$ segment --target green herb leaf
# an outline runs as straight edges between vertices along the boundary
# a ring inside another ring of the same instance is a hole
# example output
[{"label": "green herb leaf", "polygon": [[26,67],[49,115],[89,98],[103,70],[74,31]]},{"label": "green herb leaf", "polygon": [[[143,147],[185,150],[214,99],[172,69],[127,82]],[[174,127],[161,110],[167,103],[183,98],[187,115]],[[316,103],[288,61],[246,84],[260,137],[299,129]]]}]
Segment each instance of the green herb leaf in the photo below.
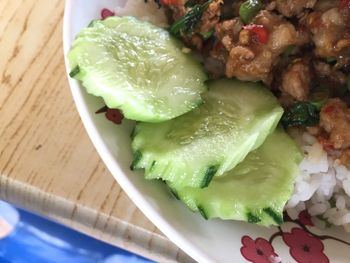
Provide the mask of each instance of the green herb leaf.
[{"label": "green herb leaf", "polygon": [[248,24],[257,14],[262,8],[263,6],[261,1],[259,0],[248,0],[241,4],[239,11],[239,14],[242,20],[245,24]]},{"label": "green herb leaf", "polygon": [[212,0],[210,0],[202,4],[197,4],[192,7],[190,11],[183,16],[171,26],[170,31],[170,32],[175,35],[179,35],[182,31],[182,33],[191,33],[200,21],[202,17],[204,11],[205,11]]},{"label": "green herb leaf", "polygon": [[285,112],[283,116],[281,121],[284,127],[286,128],[296,126],[313,126],[319,123],[319,109],[313,104],[309,102],[298,102],[293,105],[290,109]]},{"label": "green herb leaf", "polygon": [[329,57],[324,59],[326,63],[331,64],[335,64],[337,61],[338,60],[334,57]]},{"label": "green herb leaf", "polygon": [[195,6],[197,4],[197,0],[188,0],[185,4],[184,6],[187,8]]},{"label": "green herb leaf", "polygon": [[80,72],[80,68],[78,64],[77,66],[76,66],[70,71],[69,76],[72,78],[76,77],[76,74],[77,76]]}]

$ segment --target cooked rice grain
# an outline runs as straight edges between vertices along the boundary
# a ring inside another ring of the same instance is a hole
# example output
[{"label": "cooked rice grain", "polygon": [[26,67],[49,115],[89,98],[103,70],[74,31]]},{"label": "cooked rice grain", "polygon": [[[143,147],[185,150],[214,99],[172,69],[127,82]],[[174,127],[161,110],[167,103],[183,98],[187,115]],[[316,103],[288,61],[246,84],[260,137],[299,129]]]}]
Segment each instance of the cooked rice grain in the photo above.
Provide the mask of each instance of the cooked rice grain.
[{"label": "cooked rice grain", "polygon": [[160,27],[168,27],[167,18],[163,9],[164,8],[159,8],[155,1],[151,0],[146,2],[142,0],[135,1],[133,0],[128,0],[123,7],[115,7],[115,13],[120,16],[133,16],[143,21],[147,21],[151,23]]},{"label": "cooked rice grain", "polygon": [[347,231],[350,230],[350,171],[344,166],[340,164],[338,160],[334,160],[328,157],[321,144],[317,142],[316,138],[307,133],[299,134],[293,133],[292,135],[301,146],[304,151],[305,156],[300,165],[300,174],[297,178],[295,184],[294,192],[286,205],[285,210],[292,219],[296,219],[299,213],[306,208],[311,216],[313,221],[316,226],[323,228],[330,224],[340,226],[344,226]]}]

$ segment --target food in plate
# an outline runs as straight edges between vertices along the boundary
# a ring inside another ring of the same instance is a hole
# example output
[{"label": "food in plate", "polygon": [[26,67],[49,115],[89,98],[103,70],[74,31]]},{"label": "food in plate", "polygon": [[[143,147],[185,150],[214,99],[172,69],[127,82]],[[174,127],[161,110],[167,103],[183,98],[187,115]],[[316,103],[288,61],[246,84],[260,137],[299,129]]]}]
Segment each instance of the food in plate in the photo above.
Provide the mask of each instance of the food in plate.
[{"label": "food in plate", "polygon": [[173,185],[196,187],[200,188],[207,187],[213,177],[222,176],[226,171],[230,170],[243,160],[249,152],[259,147],[276,127],[282,115],[283,111],[276,99],[264,86],[254,83],[245,83],[235,80],[222,79],[208,82],[209,91],[203,95],[204,102],[196,109],[175,119],[160,123],[138,123],[134,129],[132,146],[135,156],[132,168],[145,168],[145,175],[147,179],[161,179]]},{"label": "food in plate", "polygon": [[169,184],[172,190],[178,198],[184,202],[191,210],[200,212],[206,218],[216,218],[241,220],[262,225],[277,225],[283,223],[283,209],[293,190],[293,185],[295,178],[298,173],[298,164],[302,158],[302,154],[291,138],[281,129],[277,129],[267,137],[264,143],[258,149],[251,151],[243,161],[223,175],[214,177],[212,181],[208,187],[202,189],[190,187],[179,186],[175,184]]},{"label": "food in plate", "polygon": [[[131,168],[143,168],[147,179],[163,179],[174,194],[191,209],[199,212],[206,218],[236,219],[264,225],[281,224],[283,209],[294,219],[303,210],[307,208],[317,226],[342,225],[350,229],[350,112],[349,108],[350,70],[350,1],[311,0],[265,1],[254,0],[238,1],[211,0],[207,1],[162,0],[158,1],[127,1],[124,9],[117,8],[116,17],[94,22],[79,34],[69,55],[72,70],[71,75],[81,81],[91,94],[102,97],[108,107],[120,109],[126,118],[138,121],[132,135],[134,156]],[[135,15],[140,19],[120,15]]]},{"label": "food in plate", "polygon": [[207,77],[199,63],[192,56],[181,51],[182,45],[179,40],[169,34],[166,30],[147,23],[142,22],[132,17],[113,17],[102,21],[96,20],[91,22],[90,26],[81,31],[72,46],[69,56],[70,64],[73,68],[71,76],[82,81],[88,92],[96,96],[101,96],[109,108],[117,108],[122,110],[125,117],[131,119],[140,121],[157,122],[174,118],[187,112],[198,106],[202,101],[200,94],[206,90],[204,83]]}]

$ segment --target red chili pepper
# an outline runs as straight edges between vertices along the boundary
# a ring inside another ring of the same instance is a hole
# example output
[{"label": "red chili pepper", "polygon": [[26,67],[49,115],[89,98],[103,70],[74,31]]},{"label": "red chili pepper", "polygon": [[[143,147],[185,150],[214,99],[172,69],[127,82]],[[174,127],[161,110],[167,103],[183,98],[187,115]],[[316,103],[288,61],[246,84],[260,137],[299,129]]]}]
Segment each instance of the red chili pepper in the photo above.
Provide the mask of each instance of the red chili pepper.
[{"label": "red chili pepper", "polygon": [[251,24],[250,24],[243,27],[244,29],[248,30],[254,34],[253,38],[259,43],[264,44],[266,44],[268,41],[268,33],[266,29],[263,25]]},{"label": "red chili pepper", "polygon": [[105,8],[101,10],[101,16],[102,20],[106,19],[107,17],[114,16],[115,14],[114,12],[106,8]]},{"label": "red chili pepper", "polygon": [[350,0],[340,0],[339,4],[339,8],[341,9],[350,8]]},{"label": "red chili pepper", "polygon": [[317,138],[318,142],[322,145],[325,150],[328,151],[334,150],[334,148],[333,144],[330,143],[329,140],[322,136],[318,136]]},{"label": "red chili pepper", "polygon": [[177,4],[177,1],[179,0],[162,0],[160,1],[162,5],[173,5]]},{"label": "red chili pepper", "polygon": [[121,124],[124,117],[122,113],[117,109],[108,109],[105,114],[106,118],[110,121],[111,121],[116,124]]},{"label": "red chili pepper", "polygon": [[323,109],[324,112],[329,113],[333,112],[335,109],[334,105],[329,105],[324,108]]},{"label": "red chili pepper", "polygon": [[303,24],[299,24],[298,30],[302,33],[304,33],[307,29],[305,25]]},{"label": "red chili pepper", "polygon": [[105,117],[110,121],[111,121],[116,124],[121,124],[124,117],[120,110],[116,109],[111,109],[106,106],[104,106],[95,112],[96,114],[105,113]]}]

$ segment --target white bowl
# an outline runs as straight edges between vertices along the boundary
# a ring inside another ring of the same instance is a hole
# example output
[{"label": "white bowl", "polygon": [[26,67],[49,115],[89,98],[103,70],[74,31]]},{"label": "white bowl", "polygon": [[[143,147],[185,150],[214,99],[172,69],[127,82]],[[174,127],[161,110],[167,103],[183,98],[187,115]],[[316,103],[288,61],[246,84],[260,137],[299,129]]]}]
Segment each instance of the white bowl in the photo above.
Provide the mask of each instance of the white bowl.
[{"label": "white bowl", "polygon": [[[338,238],[350,242],[350,235],[339,229],[323,231],[307,226],[308,231],[312,233],[307,234],[296,222],[286,223],[279,229],[274,227],[266,228],[241,222],[214,220],[206,221],[200,215],[192,213],[173,197],[162,183],[144,180],[142,172],[132,172],[129,168],[132,157],[130,146],[130,134],[133,123],[125,120],[122,125],[118,126],[108,121],[101,115],[94,114],[95,111],[104,105],[101,99],[88,95],[78,82],[69,78],[70,87],[79,113],[86,129],[99,154],[114,177],[132,200],[145,215],[172,241],[189,255],[199,262],[267,262],[268,255],[259,256],[256,252],[272,253],[269,243],[263,239],[267,240],[276,233],[275,238],[272,243],[275,252],[285,262],[328,262],[327,258],[332,262],[349,262],[350,254],[350,246],[334,239]],[[91,20],[99,18],[101,9],[106,8],[112,9],[125,1],[119,0],[67,0],[64,21],[64,51],[66,55],[75,36],[79,30],[88,25]],[[321,241],[317,236],[322,234],[330,237]],[[310,251],[306,252],[301,250],[306,245],[310,247]],[[283,241],[282,234],[285,240],[294,240],[294,245],[287,241]],[[293,234],[287,234],[294,228]],[[68,73],[70,68],[66,64]],[[276,263],[279,258],[274,258]],[[246,245],[244,249],[242,242]]]}]

